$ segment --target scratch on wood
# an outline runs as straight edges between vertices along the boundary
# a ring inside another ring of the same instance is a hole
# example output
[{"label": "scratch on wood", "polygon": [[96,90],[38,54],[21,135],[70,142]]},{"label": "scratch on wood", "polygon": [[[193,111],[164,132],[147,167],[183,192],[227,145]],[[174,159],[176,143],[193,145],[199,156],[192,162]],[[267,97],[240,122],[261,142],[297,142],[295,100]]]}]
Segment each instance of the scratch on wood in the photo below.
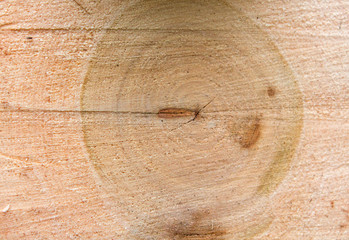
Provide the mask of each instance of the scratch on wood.
[{"label": "scratch on wood", "polygon": [[28,162],[29,160],[30,159],[26,157],[10,156],[8,155],[3,153],[0,153],[0,157],[3,158],[4,158],[11,161],[21,163],[31,164],[35,164],[36,165],[40,163],[37,162],[32,162],[34,161]]},{"label": "scratch on wood", "polygon": [[71,1],[76,2],[74,3],[80,7],[78,8],[80,8],[86,13],[90,15],[92,14],[88,11],[87,10],[87,9],[80,4],[77,0],[73,0]]},{"label": "scratch on wood", "polygon": [[9,23],[5,23],[1,25],[0,24],[0,28],[6,27],[7,26],[17,24],[15,22],[11,22]]},{"label": "scratch on wood", "polygon": [[[196,118],[197,120],[197,118],[204,108],[205,109],[211,102],[212,104],[212,101],[216,98],[214,98],[211,100],[205,105],[200,109],[195,111],[189,110],[186,111],[190,111],[192,116],[194,113],[194,117],[188,121],[182,124],[178,127],[171,130],[171,132],[175,130],[177,130],[182,127],[182,126],[194,121]],[[190,116],[189,114],[188,116]]]},{"label": "scratch on wood", "polygon": [[212,103],[215,98],[215,97],[211,100],[205,105],[200,109],[197,111],[196,110],[195,117],[191,120],[188,122],[193,121],[198,117],[198,116],[208,105]]},{"label": "scratch on wood", "polygon": [[10,205],[7,205],[2,211],[2,213],[5,213],[9,211],[10,207]]}]

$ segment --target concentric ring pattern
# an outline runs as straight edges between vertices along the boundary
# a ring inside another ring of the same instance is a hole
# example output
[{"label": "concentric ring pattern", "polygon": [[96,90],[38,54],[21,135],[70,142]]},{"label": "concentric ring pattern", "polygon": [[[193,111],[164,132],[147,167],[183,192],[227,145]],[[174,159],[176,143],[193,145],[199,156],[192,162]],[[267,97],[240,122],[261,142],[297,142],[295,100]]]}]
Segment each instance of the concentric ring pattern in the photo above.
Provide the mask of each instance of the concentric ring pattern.
[{"label": "concentric ring pattern", "polygon": [[[275,46],[264,32],[238,10],[222,1],[151,0],[140,1],[125,9],[106,32],[99,44],[90,65],[83,87],[81,102],[83,126],[86,144],[92,162],[107,193],[111,196],[116,207],[129,224],[125,239],[241,239],[251,237],[266,229],[272,220],[268,197],[271,192],[275,190],[286,174],[298,143],[302,125],[303,110],[301,93],[291,71]],[[184,109],[189,113],[180,116],[160,117],[159,110],[170,109]]]}]

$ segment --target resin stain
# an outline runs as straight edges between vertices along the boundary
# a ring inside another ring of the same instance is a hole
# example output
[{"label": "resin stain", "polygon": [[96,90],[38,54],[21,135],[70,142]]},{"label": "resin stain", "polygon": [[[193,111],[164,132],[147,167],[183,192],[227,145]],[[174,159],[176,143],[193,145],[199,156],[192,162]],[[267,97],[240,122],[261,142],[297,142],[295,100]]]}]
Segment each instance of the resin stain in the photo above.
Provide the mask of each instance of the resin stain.
[{"label": "resin stain", "polygon": [[247,119],[241,124],[239,132],[238,141],[242,148],[250,148],[256,144],[261,134],[261,126],[260,119],[258,118],[255,118],[251,119]]},{"label": "resin stain", "polygon": [[188,110],[190,109],[178,108],[164,108],[166,109],[161,109],[157,114],[159,118],[168,118],[168,119],[172,118],[176,118],[192,116],[192,117],[196,115],[196,111]]}]

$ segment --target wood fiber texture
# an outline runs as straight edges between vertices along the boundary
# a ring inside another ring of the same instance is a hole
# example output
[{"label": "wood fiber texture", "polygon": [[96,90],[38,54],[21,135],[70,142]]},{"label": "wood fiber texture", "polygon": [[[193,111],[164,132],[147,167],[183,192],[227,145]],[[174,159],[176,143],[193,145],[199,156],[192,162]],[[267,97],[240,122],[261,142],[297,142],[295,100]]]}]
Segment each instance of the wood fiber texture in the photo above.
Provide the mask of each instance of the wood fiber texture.
[{"label": "wood fiber texture", "polygon": [[0,1],[0,239],[285,239],[349,239],[349,40],[348,21],[349,5],[347,1],[246,1],[162,0],[132,1],[90,0],[36,1]]}]

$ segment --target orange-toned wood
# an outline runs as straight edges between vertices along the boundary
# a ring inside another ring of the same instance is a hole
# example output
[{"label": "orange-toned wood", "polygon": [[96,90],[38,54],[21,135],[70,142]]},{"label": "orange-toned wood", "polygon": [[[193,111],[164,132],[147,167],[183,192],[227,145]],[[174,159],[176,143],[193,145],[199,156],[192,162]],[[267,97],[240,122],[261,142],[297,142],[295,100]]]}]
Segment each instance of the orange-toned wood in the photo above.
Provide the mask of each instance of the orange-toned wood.
[{"label": "orange-toned wood", "polygon": [[112,0],[14,1],[4,0],[0,4],[0,239],[328,239],[349,239],[349,66],[348,1],[336,1],[190,1],[116,1]]}]

